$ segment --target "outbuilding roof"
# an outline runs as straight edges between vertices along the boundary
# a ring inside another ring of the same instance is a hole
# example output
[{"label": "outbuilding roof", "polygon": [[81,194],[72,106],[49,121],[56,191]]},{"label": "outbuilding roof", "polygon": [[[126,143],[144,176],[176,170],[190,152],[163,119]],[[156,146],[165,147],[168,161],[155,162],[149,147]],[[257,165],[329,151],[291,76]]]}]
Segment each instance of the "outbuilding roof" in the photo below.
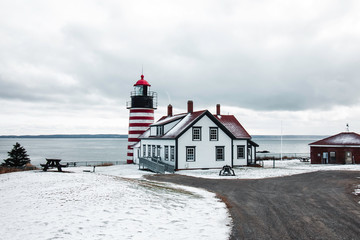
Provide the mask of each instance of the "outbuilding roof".
[{"label": "outbuilding roof", "polygon": [[323,139],[309,144],[310,146],[315,145],[339,145],[344,146],[348,145],[352,146],[356,145],[360,145],[360,135],[356,133],[352,132],[343,132],[338,134],[337,134]]}]

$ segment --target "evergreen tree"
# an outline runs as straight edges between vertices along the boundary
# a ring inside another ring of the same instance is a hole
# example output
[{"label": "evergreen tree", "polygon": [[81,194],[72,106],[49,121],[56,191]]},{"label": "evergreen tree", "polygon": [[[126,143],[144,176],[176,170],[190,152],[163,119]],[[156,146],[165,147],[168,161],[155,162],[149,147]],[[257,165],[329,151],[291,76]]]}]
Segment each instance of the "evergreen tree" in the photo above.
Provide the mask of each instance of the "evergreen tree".
[{"label": "evergreen tree", "polygon": [[21,167],[28,163],[31,161],[24,147],[22,147],[17,141],[15,145],[13,145],[13,149],[9,152],[8,153],[9,158],[3,160],[5,161],[2,165],[8,166],[11,167]]}]

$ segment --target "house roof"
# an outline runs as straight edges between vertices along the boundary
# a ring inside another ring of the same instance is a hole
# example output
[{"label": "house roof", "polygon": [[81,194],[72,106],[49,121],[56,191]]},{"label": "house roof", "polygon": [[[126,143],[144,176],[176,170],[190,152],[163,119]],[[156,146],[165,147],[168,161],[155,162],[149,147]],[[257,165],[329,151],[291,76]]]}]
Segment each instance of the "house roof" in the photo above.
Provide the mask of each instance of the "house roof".
[{"label": "house roof", "polygon": [[235,137],[236,138],[246,138],[250,139],[251,137],[241,124],[239,122],[234,115],[214,115],[218,121],[219,120]]},{"label": "house roof", "polygon": [[207,110],[203,110],[190,113],[184,113],[172,116],[165,116],[161,117],[159,121],[150,126],[157,126],[162,125],[178,120],[180,120],[175,126],[162,136],[150,136],[150,129],[149,129],[139,137],[141,138],[158,138],[169,139],[178,138],[198,121],[205,115],[206,115],[213,121],[227,134],[232,138],[239,139],[251,139],[251,137],[238,121],[233,115],[213,115]]},{"label": "house roof", "polygon": [[[203,116],[206,112],[206,110],[203,111],[198,111],[191,113],[189,113],[182,115],[182,118],[178,124],[177,124],[160,138],[175,138],[179,137],[183,133]],[[165,122],[165,118],[163,121]]]},{"label": "house roof", "polygon": [[164,116],[159,119],[156,123],[150,125],[154,126],[157,126],[167,124],[169,123],[185,117],[188,114],[184,113],[181,113],[183,114],[179,114],[171,116]]},{"label": "house roof", "polygon": [[356,133],[352,132],[344,132],[337,134],[323,139],[309,144],[310,146],[313,145],[360,145],[360,135]]}]

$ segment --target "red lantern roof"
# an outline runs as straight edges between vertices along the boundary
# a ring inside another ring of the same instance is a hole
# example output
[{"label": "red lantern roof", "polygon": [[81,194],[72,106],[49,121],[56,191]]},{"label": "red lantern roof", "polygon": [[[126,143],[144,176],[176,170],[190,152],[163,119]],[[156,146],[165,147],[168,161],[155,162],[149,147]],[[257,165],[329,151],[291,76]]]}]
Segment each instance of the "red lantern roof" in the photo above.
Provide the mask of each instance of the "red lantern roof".
[{"label": "red lantern roof", "polygon": [[146,86],[152,86],[144,79],[144,75],[141,75],[141,79],[136,82],[137,83],[133,85],[135,86],[141,85]]}]

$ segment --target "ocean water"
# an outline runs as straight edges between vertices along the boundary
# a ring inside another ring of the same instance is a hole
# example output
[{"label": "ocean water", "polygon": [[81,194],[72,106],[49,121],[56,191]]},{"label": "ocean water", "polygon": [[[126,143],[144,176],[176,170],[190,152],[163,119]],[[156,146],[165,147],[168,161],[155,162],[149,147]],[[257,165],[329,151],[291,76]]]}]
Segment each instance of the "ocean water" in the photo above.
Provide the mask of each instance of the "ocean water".
[{"label": "ocean water", "polygon": [[[64,162],[90,162],[97,161],[126,162],[127,142],[127,138],[22,138],[0,138],[0,163],[7,157],[7,152],[11,150],[14,144],[18,141],[26,150],[30,157],[32,165],[39,165],[46,162],[45,158],[60,158]],[[309,143],[319,140],[326,136],[283,136],[281,142],[281,136],[264,136],[256,135],[251,139],[259,145],[256,151],[269,151],[270,154],[279,155],[282,149],[283,155],[293,156],[295,154],[309,156],[310,150]],[[262,154],[257,154],[257,156],[262,156]]]},{"label": "ocean water", "polygon": [[126,162],[127,146],[127,139],[121,138],[0,138],[0,159],[2,163],[2,160],[8,157],[7,152],[11,150],[16,142],[19,142],[27,151],[33,165],[40,165],[40,163],[46,163],[45,158],[55,158],[62,159],[62,162],[78,162],[109,161],[114,162],[118,161],[122,162]]},{"label": "ocean water", "polygon": [[327,136],[303,135],[291,135],[293,136],[288,135],[284,136],[274,135],[256,135],[251,139],[259,145],[256,151],[268,151],[271,153],[310,153],[310,148],[308,144],[324,138]]}]

